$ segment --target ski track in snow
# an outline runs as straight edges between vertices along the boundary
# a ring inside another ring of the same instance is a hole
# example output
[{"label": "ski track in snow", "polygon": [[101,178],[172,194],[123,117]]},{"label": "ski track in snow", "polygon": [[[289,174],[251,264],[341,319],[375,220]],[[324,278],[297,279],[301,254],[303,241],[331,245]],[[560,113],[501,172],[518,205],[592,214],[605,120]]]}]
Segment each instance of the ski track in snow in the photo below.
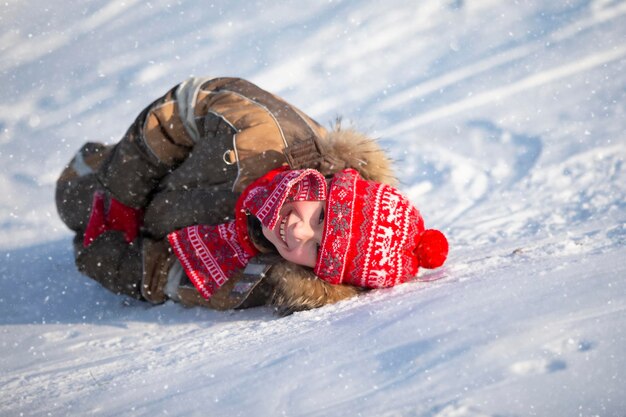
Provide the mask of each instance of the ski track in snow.
[{"label": "ski track in snow", "polygon": [[[7,2],[0,6],[0,83],[5,99],[0,105],[0,384],[0,416],[81,416],[230,415],[497,417],[548,415],[625,417],[626,374],[626,167],[626,1],[610,0],[511,3],[498,0],[456,0],[412,4],[406,2],[344,1],[287,3],[126,1],[99,0],[84,4]],[[74,270],[70,234],[54,212],[54,183],[63,166],[84,141],[116,142],[143,107],[189,75],[240,75],[280,95],[324,124],[341,115],[380,140],[397,162],[403,190],[419,207],[428,226],[446,231],[451,245],[450,259],[442,269],[421,272],[416,281],[316,310],[279,318],[267,309],[227,312],[187,309],[170,302],[155,307],[110,294]]]}]

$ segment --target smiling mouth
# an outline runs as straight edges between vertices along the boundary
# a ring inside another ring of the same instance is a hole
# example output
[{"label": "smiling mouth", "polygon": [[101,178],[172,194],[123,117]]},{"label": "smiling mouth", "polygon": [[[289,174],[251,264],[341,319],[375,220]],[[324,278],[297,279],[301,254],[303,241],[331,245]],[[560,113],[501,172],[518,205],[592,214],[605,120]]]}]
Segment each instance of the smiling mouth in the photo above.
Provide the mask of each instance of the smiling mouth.
[{"label": "smiling mouth", "polygon": [[278,235],[280,239],[284,244],[287,248],[288,246],[286,239],[285,231],[288,217],[289,215],[287,214],[282,218],[278,228]]}]

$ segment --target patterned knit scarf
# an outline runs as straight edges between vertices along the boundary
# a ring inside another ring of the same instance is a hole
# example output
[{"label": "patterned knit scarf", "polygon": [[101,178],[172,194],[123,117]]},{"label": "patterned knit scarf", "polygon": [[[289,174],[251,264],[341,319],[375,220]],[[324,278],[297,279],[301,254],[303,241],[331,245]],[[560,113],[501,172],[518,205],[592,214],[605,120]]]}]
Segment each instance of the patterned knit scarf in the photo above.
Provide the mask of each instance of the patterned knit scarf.
[{"label": "patterned knit scarf", "polygon": [[227,281],[248,264],[249,260],[259,253],[250,240],[247,225],[247,214],[252,214],[260,220],[262,225],[270,229],[274,228],[279,218],[280,210],[285,202],[298,201],[325,200],[327,193],[327,184],[322,174],[313,169],[301,170],[290,170],[285,166],[269,172],[246,188],[236,203],[235,220],[220,225],[194,225],[173,232],[168,235],[169,242],[189,278],[204,298],[208,299]]}]

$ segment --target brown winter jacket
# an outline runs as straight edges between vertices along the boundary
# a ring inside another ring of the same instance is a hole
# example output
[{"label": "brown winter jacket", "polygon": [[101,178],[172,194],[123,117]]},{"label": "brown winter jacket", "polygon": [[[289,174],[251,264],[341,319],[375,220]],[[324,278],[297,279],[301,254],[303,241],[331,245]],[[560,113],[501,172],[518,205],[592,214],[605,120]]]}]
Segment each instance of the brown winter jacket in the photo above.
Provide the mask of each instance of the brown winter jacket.
[{"label": "brown winter jacket", "polygon": [[[356,168],[365,179],[394,184],[395,180],[387,156],[374,141],[353,130],[337,127],[329,132],[294,106],[249,82],[238,78],[192,78],[176,86],[141,112],[119,143],[111,147],[93,145],[76,156],[60,177],[57,188],[57,203],[62,219],[78,233],[79,243],[89,215],[90,202],[94,189],[102,188],[125,205],[145,210],[144,224],[138,242],[132,242],[129,258],[140,252],[141,268],[141,295],[150,302],[159,303],[170,297],[186,305],[201,305],[217,309],[224,309],[271,304],[286,312],[317,307],[355,295],[359,289],[345,285],[331,285],[315,277],[311,270],[274,257],[262,256],[252,261],[246,271],[232,279],[207,301],[184,278],[172,292],[171,278],[176,262],[165,237],[171,231],[194,224],[220,224],[233,218],[236,198],[250,182],[274,168],[288,163],[292,169],[313,168],[328,176],[344,168]],[[102,253],[92,256],[88,253],[92,246],[98,249],[98,241],[88,248],[76,244],[78,267],[88,275],[98,274],[94,262],[102,263]],[[130,269],[123,262],[117,261],[117,270]],[[86,173],[91,179],[88,185],[80,185]],[[115,291],[117,283],[102,284]],[[120,245],[121,239],[109,237]]]}]

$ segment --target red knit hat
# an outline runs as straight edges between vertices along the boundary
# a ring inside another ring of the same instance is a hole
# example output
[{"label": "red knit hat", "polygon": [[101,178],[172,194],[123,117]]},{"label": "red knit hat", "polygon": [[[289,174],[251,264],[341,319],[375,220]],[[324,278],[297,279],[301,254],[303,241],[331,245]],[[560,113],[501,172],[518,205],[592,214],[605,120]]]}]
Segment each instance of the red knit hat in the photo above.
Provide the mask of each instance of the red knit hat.
[{"label": "red knit hat", "polygon": [[441,232],[433,229],[425,230],[423,220],[419,212],[408,199],[391,186],[362,179],[354,169],[346,169],[334,175],[328,193],[326,209],[324,233],[314,273],[331,284],[345,283],[368,288],[390,287],[406,281],[418,274],[418,267],[433,268],[441,266],[447,257],[448,245],[446,238]]}]

